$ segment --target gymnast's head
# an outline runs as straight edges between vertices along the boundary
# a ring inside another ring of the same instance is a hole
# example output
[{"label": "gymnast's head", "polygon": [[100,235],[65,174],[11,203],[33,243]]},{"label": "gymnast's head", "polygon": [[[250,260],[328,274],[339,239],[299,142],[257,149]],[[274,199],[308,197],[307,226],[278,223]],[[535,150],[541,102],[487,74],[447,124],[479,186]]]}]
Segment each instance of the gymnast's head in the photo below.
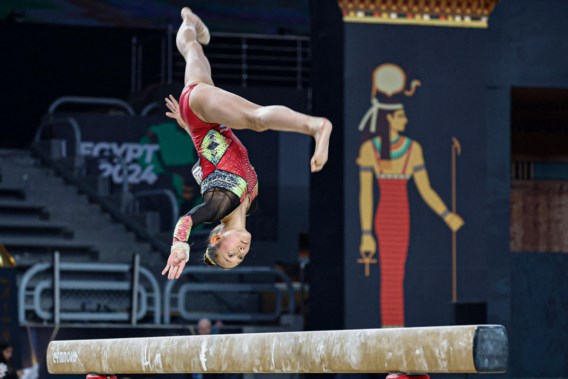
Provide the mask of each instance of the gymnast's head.
[{"label": "gymnast's head", "polygon": [[208,245],[204,257],[205,264],[219,267],[223,269],[231,269],[239,265],[250,250],[251,234],[244,229],[238,229],[224,230],[224,225],[220,224],[211,231],[208,240]]}]

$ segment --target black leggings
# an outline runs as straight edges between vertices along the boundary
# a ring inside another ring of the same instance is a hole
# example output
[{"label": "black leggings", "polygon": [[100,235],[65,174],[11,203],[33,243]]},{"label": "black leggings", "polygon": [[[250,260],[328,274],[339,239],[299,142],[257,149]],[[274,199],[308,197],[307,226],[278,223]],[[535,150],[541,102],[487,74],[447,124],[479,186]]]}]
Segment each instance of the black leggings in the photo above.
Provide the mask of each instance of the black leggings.
[{"label": "black leggings", "polygon": [[187,215],[191,216],[193,227],[205,223],[213,223],[219,221],[232,212],[239,206],[240,200],[238,196],[232,192],[228,190],[220,188],[211,188],[203,193],[203,203],[195,207],[188,212]]}]

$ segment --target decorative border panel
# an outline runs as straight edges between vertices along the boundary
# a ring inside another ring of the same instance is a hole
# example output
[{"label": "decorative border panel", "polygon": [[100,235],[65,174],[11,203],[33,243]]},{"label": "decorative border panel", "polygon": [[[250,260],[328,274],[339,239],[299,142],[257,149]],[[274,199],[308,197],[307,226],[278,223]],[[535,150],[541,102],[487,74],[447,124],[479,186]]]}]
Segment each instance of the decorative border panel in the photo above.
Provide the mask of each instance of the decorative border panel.
[{"label": "decorative border panel", "polygon": [[490,15],[499,0],[339,0],[338,4],[342,10],[344,22],[373,23],[417,25],[477,28],[487,28]]}]

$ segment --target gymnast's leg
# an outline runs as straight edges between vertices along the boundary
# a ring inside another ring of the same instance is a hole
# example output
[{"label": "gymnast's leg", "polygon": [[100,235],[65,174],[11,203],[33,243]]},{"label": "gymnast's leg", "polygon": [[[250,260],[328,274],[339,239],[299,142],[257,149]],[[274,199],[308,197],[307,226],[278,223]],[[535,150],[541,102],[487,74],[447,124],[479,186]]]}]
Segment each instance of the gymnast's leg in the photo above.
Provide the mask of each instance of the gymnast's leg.
[{"label": "gymnast's leg", "polygon": [[208,29],[198,16],[193,13],[189,8],[186,7],[181,10],[182,23],[177,33],[176,40],[176,46],[186,62],[184,85],[188,86],[193,84],[202,83],[213,85],[211,74],[211,68],[208,60],[205,56],[201,45],[209,44],[210,36]]},{"label": "gymnast's leg", "polygon": [[333,125],[325,118],[309,116],[292,110],[284,106],[275,105],[271,106],[260,106],[232,93],[223,90],[214,86],[211,76],[211,70],[210,65],[200,45],[209,43],[209,33],[207,28],[200,19],[187,8],[183,8],[182,13],[183,22],[178,32],[176,42],[178,49],[186,61],[185,85],[200,84],[193,89],[189,100],[192,111],[203,121],[211,123],[218,123],[234,129],[248,129],[260,132],[267,130],[294,132],[312,136],[316,144],[311,163],[312,172],[320,171],[327,161],[329,140]]}]

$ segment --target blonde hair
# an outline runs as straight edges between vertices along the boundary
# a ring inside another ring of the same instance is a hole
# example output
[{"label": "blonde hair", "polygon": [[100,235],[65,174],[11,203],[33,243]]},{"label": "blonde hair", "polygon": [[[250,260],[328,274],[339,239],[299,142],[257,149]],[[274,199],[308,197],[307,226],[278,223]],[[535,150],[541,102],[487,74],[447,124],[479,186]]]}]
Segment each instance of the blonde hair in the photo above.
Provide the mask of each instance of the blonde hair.
[{"label": "blonde hair", "polygon": [[212,244],[211,241],[212,237],[218,234],[221,234],[224,228],[223,224],[219,224],[211,231],[208,237],[208,243],[203,259],[205,264],[209,266],[219,266],[217,262],[217,244]]}]

